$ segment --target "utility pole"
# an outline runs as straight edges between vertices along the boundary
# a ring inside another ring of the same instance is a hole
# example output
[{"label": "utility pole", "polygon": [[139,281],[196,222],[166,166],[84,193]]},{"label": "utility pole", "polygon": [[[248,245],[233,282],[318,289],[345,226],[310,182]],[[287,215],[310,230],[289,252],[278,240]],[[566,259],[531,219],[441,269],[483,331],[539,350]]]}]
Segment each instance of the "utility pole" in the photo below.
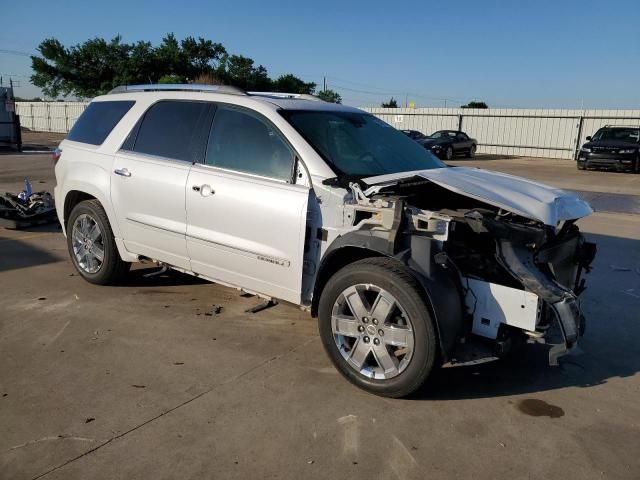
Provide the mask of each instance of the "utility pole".
[{"label": "utility pole", "polygon": [[326,80],[326,76],[324,76],[323,79],[323,91],[326,91],[327,89]]},{"label": "utility pole", "polygon": [[405,93],[405,108],[408,108],[408,93]]}]

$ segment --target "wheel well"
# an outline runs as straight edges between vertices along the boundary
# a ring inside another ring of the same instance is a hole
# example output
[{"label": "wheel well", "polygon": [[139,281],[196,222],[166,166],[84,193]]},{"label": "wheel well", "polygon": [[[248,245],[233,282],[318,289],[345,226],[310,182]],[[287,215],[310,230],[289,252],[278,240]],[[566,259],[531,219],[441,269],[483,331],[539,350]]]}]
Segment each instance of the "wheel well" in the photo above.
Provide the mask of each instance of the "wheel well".
[{"label": "wheel well", "polygon": [[63,215],[64,221],[65,228],[70,214],[74,207],[82,201],[95,199],[95,197],[82,191],[73,190],[68,192],[65,198]]},{"label": "wheel well", "polygon": [[330,253],[328,258],[324,260],[322,264],[316,280],[311,308],[311,313],[313,317],[317,317],[319,300],[323,290],[331,276],[339,270],[349,264],[365,258],[378,257],[384,256],[382,253],[362,247],[351,246],[347,246],[338,249]]}]

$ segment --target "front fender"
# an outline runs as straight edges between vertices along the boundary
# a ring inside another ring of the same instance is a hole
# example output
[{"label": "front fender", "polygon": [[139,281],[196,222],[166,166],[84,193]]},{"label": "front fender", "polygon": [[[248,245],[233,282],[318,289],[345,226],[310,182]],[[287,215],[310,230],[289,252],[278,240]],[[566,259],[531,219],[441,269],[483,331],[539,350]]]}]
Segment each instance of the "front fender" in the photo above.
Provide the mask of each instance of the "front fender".
[{"label": "front fender", "polygon": [[[455,270],[444,265],[435,264],[434,255],[441,252],[438,242],[426,237],[417,235],[407,235],[394,244],[388,239],[388,232],[377,232],[369,230],[350,232],[337,238],[327,249],[320,265],[314,293],[314,304],[319,300],[319,296],[330,275],[350,261],[371,256],[383,256],[395,259],[409,268],[421,285],[435,325],[443,360],[449,360],[458,340],[464,332],[464,311],[462,290],[459,277]],[[340,256],[340,252],[347,248],[356,254],[344,255],[348,260],[344,262],[335,262]]]}]

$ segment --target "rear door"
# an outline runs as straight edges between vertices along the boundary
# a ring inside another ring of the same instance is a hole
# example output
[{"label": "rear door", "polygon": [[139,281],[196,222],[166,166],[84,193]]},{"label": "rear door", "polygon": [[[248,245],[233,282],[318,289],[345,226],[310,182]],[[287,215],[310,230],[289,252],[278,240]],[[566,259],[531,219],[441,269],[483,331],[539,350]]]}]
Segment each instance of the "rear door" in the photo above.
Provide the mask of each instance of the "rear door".
[{"label": "rear door", "polygon": [[115,158],[111,184],[111,197],[126,248],[131,252],[166,262],[188,270],[190,266],[186,244],[186,216],[185,191],[189,171],[194,161],[202,160],[206,146],[206,141],[215,107],[212,103],[187,101],[166,101],[162,100],[152,105],[134,128]]},{"label": "rear door", "polygon": [[249,110],[220,105],[216,112],[204,162],[194,165],[190,171],[187,186],[187,244],[192,270],[218,281],[300,304],[307,203],[310,188],[293,183],[293,170],[296,157],[294,151],[275,127],[266,118]]}]

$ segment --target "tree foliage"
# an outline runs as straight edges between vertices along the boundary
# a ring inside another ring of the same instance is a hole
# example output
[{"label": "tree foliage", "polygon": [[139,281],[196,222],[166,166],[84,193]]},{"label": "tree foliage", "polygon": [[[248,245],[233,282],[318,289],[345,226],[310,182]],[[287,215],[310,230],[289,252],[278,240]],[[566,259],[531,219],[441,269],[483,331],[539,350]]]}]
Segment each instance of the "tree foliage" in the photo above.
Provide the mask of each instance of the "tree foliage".
[{"label": "tree foliage", "polygon": [[397,108],[398,106],[396,99],[393,97],[392,96],[388,102],[382,102],[381,107],[384,108]]},{"label": "tree foliage", "polygon": [[203,38],[188,37],[179,41],[171,32],[156,46],[144,41],[124,43],[119,35],[108,41],[101,38],[89,39],[83,43],[66,47],[56,38],[44,39],[37,48],[39,55],[31,57],[33,73],[31,81],[49,97],[72,96],[88,98],[105,93],[119,85],[157,83],[203,82],[206,78],[216,79],[216,83],[235,85],[246,90],[273,91],[296,93],[314,93],[316,84],[312,82],[305,82],[291,73],[271,80],[264,65],[256,65],[253,59],[240,55],[230,54],[223,45]]},{"label": "tree foliage", "polygon": [[341,104],[342,100],[341,96],[336,92],[330,89],[326,89],[319,92],[318,92],[317,96],[321,99],[327,102]]},{"label": "tree foliage", "polygon": [[460,107],[462,108],[486,109],[489,108],[487,104],[483,101],[471,101],[467,104]]}]

